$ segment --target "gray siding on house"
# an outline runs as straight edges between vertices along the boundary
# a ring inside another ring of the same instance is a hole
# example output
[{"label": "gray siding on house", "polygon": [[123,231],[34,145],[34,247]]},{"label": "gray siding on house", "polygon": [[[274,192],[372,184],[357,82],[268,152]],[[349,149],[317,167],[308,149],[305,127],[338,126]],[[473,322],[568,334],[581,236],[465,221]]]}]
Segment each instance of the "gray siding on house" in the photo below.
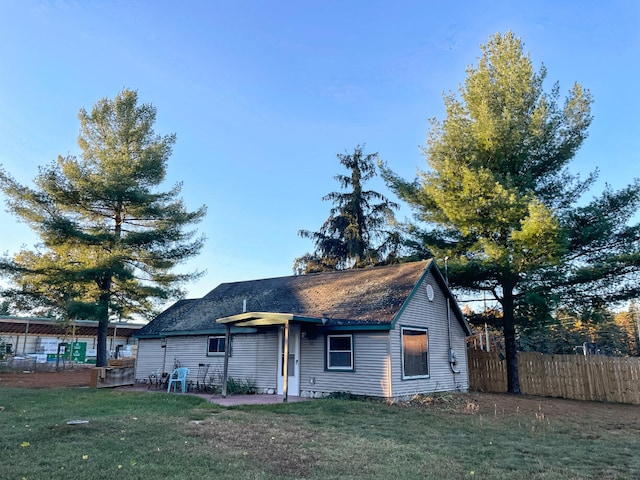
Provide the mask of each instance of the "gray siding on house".
[{"label": "gray siding on house", "polygon": [[135,378],[136,382],[145,382],[149,380],[149,375],[163,368],[163,362],[165,349],[161,347],[161,339],[140,339],[138,343],[138,348],[136,360]]},{"label": "gray siding on house", "polygon": [[[145,380],[151,372],[163,367],[163,371],[171,372],[175,361],[191,369],[190,379],[195,381],[200,363],[211,364],[210,373],[219,384],[223,373],[224,355],[207,356],[207,345],[213,317],[241,332],[234,335],[228,373],[231,377],[253,383],[259,391],[272,391],[278,388],[278,333],[285,318],[308,335],[301,337],[299,370],[300,394],[308,396],[343,391],[355,394],[385,397],[403,397],[440,391],[468,390],[468,378],[465,335],[469,330],[455,301],[451,299],[449,328],[447,298],[451,298],[442,276],[433,261],[348,272],[337,272],[224,284],[197,301],[180,301],[151,322],[150,333],[141,331],[138,366],[135,378]],[[429,335],[429,378],[402,379],[402,327],[426,328]],[[327,331],[353,334],[354,371],[326,370],[325,363]],[[247,296],[263,309],[236,315],[230,305],[240,305]],[[449,348],[456,350],[458,360],[455,374],[449,366]],[[161,334],[167,331],[166,348],[161,348],[160,340],[144,338]],[[429,301],[426,284],[433,288],[433,297]],[[352,332],[343,329],[353,328]]]},{"label": "gray siding on house", "polygon": [[301,373],[300,392],[304,396],[317,393],[348,392],[353,394],[386,397],[390,395],[389,372],[389,351],[388,332],[353,332],[354,356],[354,371],[329,371],[325,369],[325,347],[326,337],[322,334],[312,340],[304,337],[301,341]]},{"label": "gray siding on house", "polygon": [[[435,392],[457,390],[467,391],[468,387],[468,379],[466,355],[466,339],[464,331],[451,308],[451,328],[452,348],[456,351],[458,360],[455,368],[461,372],[454,374],[450,368],[447,313],[447,303],[445,294],[441,290],[431,272],[418,287],[398,320],[394,329],[390,333],[391,362],[392,378],[392,397],[401,397]],[[419,327],[428,329],[428,354],[429,378],[402,379],[401,327]],[[432,286],[434,293],[433,302],[428,299],[426,288],[427,283]]]},{"label": "gray siding on house", "polygon": [[177,336],[166,338],[166,346],[162,347],[162,339],[139,339],[139,343],[135,377],[138,382],[147,380],[150,373],[154,372],[159,369],[164,372],[172,372],[176,363],[191,370],[187,379],[196,381],[198,372],[198,364],[217,362],[213,357],[206,357],[208,336]]},{"label": "gray siding on house", "polygon": [[[140,382],[148,380],[149,374],[159,369],[166,372],[171,372],[177,361],[181,366],[191,369],[187,379],[196,382],[200,364],[209,364],[208,377],[213,377],[215,383],[220,384],[222,379],[224,366],[224,355],[207,355],[209,335],[194,335],[192,336],[171,336],[166,338],[166,347],[162,348],[160,339],[139,339],[138,358],[136,366],[136,381]],[[264,389],[276,388],[277,360],[277,331],[270,331],[260,334],[241,334],[233,335],[232,342],[232,354],[229,360],[229,376],[238,380],[254,382],[256,387]]]},{"label": "gray siding on house", "polygon": [[270,329],[256,334],[238,334],[233,336],[232,345],[232,355],[229,361],[229,376],[239,380],[246,380],[252,383],[261,390],[277,388],[277,347],[278,338],[277,329]]}]

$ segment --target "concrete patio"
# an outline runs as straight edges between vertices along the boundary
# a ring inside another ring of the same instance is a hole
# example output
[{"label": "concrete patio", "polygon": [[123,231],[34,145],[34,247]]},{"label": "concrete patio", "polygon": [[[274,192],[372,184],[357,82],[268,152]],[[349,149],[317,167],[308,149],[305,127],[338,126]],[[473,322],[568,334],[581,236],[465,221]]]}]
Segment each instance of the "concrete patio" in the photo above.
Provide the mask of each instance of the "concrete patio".
[{"label": "concrete patio", "polygon": [[[249,395],[229,395],[226,397],[209,393],[197,392],[189,390],[185,393],[171,393],[171,395],[194,395],[216,404],[223,406],[254,405],[273,404],[283,403],[284,395],[253,394]],[[149,388],[148,384],[136,383],[137,384],[118,387],[114,387],[121,390],[138,391],[145,391],[151,393],[167,393],[166,388]],[[294,396],[288,396],[288,403],[312,400],[309,398]]]},{"label": "concrete patio", "polygon": [[[252,405],[272,404],[283,403],[284,397],[283,395],[274,395],[261,394],[257,395],[230,395],[225,398],[217,395],[211,395],[203,396],[203,398],[207,398],[210,402],[223,406]],[[291,403],[310,400],[309,398],[288,396],[288,402]]]}]

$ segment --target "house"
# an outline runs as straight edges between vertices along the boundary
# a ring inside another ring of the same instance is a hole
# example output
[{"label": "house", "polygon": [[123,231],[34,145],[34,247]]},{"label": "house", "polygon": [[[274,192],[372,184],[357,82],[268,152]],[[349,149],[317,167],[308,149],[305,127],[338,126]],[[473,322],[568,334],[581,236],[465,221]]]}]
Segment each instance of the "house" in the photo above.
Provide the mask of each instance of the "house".
[{"label": "house", "polygon": [[175,365],[190,367],[193,381],[200,365],[209,365],[208,374],[220,385],[225,376],[252,383],[259,392],[319,398],[331,392],[348,392],[359,395],[401,398],[416,394],[469,389],[465,338],[472,332],[435,262],[428,260],[395,265],[221,284],[202,298],[178,301],[136,333],[138,344],[135,380],[144,381],[155,370],[171,371]]}]

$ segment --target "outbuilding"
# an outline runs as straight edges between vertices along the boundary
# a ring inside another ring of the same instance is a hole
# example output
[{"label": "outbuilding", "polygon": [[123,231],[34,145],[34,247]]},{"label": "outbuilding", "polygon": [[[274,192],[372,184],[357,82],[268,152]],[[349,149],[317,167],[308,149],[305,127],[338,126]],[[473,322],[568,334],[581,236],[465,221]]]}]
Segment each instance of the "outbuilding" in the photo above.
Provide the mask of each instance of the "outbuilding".
[{"label": "outbuilding", "polygon": [[[75,363],[95,363],[98,331],[98,321],[88,320],[78,320],[60,321],[52,318],[9,316],[0,316],[0,346],[4,348],[0,354],[15,356],[14,359],[26,357],[39,363],[54,362],[56,354],[60,352],[59,344],[67,346],[72,351],[66,352],[65,357]],[[133,334],[141,328],[144,324],[125,322],[109,322],[107,333],[107,347],[112,357],[117,358],[136,355],[136,344]]]}]

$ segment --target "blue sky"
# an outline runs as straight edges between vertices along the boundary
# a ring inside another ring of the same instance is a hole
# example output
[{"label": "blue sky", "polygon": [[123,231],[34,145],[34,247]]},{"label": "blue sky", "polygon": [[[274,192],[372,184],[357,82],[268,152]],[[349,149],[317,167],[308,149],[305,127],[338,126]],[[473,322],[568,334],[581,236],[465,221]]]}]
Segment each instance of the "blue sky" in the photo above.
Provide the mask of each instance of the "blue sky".
[{"label": "blue sky", "polygon": [[[38,168],[61,155],[78,154],[78,110],[127,88],[138,90],[140,100],[157,108],[156,134],[177,134],[177,141],[170,161],[166,188],[182,180],[184,199],[191,210],[206,203],[209,215],[197,228],[209,238],[201,254],[183,267],[208,271],[202,279],[187,286],[188,297],[200,297],[220,283],[292,274],[293,260],[313,248],[310,242],[297,236],[299,229],[317,230],[329,214],[330,204],[320,199],[339,187],[333,176],[343,172],[335,155],[366,143],[366,153],[377,152],[393,170],[409,179],[427,166],[418,146],[425,143],[429,117],[443,118],[442,93],[454,90],[465,80],[465,67],[477,63],[481,46],[493,33],[511,30],[522,39],[537,69],[544,63],[548,70],[547,89],[557,80],[564,96],[576,81],[590,90],[595,99],[590,135],[571,166],[578,173],[600,169],[599,182],[590,193],[596,194],[607,182],[618,189],[640,175],[640,98],[634,90],[640,77],[640,1],[628,0],[450,2],[408,1],[166,1],[162,0],[64,1],[0,0],[0,164],[20,182],[30,184]],[[32,246],[38,239],[2,209],[0,251],[13,253],[23,245]],[[368,186],[395,199],[379,180]]]}]

